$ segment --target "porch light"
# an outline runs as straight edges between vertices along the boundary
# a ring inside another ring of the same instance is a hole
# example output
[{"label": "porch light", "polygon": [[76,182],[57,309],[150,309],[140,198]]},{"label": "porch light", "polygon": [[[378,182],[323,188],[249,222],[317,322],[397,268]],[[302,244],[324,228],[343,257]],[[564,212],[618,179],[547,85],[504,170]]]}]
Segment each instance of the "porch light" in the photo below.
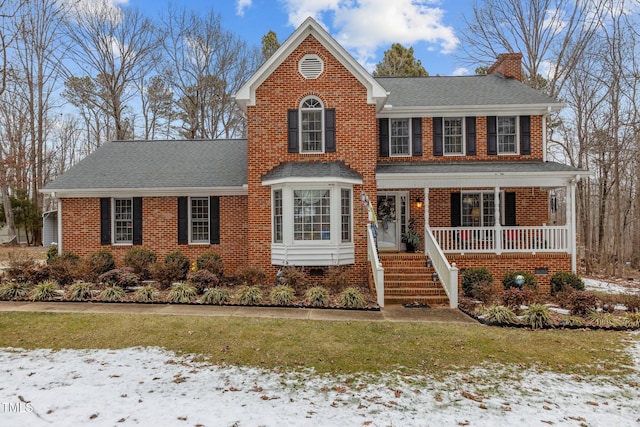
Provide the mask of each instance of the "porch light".
[{"label": "porch light", "polygon": [[420,197],[419,196],[416,200],[416,204],[417,208],[422,208],[423,206],[423,199]]}]

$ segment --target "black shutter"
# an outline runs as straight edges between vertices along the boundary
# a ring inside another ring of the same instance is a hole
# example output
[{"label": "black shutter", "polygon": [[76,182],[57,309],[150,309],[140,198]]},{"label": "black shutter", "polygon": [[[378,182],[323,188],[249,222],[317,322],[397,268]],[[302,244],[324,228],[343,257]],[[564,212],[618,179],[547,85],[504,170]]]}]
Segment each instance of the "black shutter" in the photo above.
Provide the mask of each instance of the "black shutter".
[{"label": "black shutter", "polygon": [[188,197],[178,197],[177,201],[178,205],[178,244],[188,244]]},{"label": "black shutter", "polygon": [[451,220],[451,227],[459,227],[461,224],[461,193],[450,193],[450,202],[451,214],[450,212]]},{"label": "black shutter", "polygon": [[497,121],[495,116],[488,116],[487,119],[487,155],[497,155]]},{"label": "black shutter", "polygon": [[110,198],[100,198],[100,225],[101,239],[100,241],[101,245],[111,245],[111,209]]},{"label": "black shutter", "polygon": [[531,155],[531,139],[530,120],[530,116],[520,116],[520,154],[525,155]]},{"label": "black shutter", "polygon": [[335,113],[335,109],[325,109],[325,152],[336,152],[336,134]]},{"label": "black shutter", "polygon": [[133,200],[133,245],[142,245],[142,197],[134,197]]},{"label": "black shutter", "polygon": [[379,157],[389,157],[389,119],[385,118],[378,120],[379,128]]},{"label": "black shutter", "polygon": [[466,155],[472,156],[476,155],[476,117],[466,117]]},{"label": "black shutter", "polygon": [[210,196],[210,210],[209,214],[210,222],[210,244],[220,244],[220,200],[218,196]]},{"label": "black shutter", "polygon": [[516,192],[505,192],[505,217],[504,226],[517,226],[516,217]]},{"label": "black shutter", "polygon": [[433,120],[433,156],[443,156],[443,117],[435,117],[431,120]]},{"label": "black shutter", "polygon": [[422,125],[421,127],[422,119],[420,118],[412,118],[411,126],[412,138],[412,156],[422,156],[423,152],[422,151]]},{"label": "black shutter", "polygon": [[299,153],[298,134],[298,110],[292,109],[288,111],[288,153]]}]

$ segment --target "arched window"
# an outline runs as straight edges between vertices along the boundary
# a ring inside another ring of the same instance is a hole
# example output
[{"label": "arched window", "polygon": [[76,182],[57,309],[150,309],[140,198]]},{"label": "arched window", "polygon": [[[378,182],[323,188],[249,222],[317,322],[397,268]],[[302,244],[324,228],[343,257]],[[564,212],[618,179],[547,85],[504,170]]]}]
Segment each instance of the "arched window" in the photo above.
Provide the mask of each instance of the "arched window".
[{"label": "arched window", "polygon": [[324,109],[321,101],[315,97],[308,97],[302,101],[300,109],[300,130],[301,152],[324,152],[323,144],[324,138],[324,134],[323,113]]}]

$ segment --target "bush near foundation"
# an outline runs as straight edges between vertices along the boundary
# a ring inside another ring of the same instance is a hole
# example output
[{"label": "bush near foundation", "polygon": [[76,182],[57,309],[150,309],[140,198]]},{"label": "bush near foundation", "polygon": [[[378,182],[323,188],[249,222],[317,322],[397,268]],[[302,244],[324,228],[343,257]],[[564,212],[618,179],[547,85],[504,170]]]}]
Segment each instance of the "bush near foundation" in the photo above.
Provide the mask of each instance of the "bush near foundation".
[{"label": "bush near foundation", "polygon": [[565,271],[559,271],[553,275],[550,279],[551,295],[561,292],[578,291],[583,291],[585,288],[584,282],[582,280],[579,276],[573,273]]},{"label": "bush near foundation", "polygon": [[148,280],[151,276],[151,269],[158,259],[155,253],[147,249],[141,248],[134,248],[127,251],[123,259],[125,266],[132,268],[134,273],[140,276],[141,280]]}]

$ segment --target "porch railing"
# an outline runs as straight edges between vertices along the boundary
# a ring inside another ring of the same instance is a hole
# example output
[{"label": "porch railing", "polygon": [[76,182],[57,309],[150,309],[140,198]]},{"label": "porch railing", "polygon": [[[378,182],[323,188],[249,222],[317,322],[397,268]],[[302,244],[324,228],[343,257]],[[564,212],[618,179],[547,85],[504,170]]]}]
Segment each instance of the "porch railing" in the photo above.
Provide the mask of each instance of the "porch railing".
[{"label": "porch railing", "polygon": [[377,297],[377,302],[380,307],[384,307],[384,269],[379,259],[376,243],[376,239],[371,224],[367,224],[368,256],[371,266]]},{"label": "porch railing", "polygon": [[469,253],[491,253],[514,252],[530,253],[535,252],[570,252],[569,232],[567,226],[508,226],[500,226],[499,228],[493,227],[436,227],[430,228],[436,241],[444,253],[454,253],[458,252]]},{"label": "porch railing", "polygon": [[429,228],[425,228],[425,249],[429,257],[441,283],[447,294],[449,299],[451,308],[457,308],[458,302],[458,270],[455,264],[450,265],[445,256],[436,239]]}]

